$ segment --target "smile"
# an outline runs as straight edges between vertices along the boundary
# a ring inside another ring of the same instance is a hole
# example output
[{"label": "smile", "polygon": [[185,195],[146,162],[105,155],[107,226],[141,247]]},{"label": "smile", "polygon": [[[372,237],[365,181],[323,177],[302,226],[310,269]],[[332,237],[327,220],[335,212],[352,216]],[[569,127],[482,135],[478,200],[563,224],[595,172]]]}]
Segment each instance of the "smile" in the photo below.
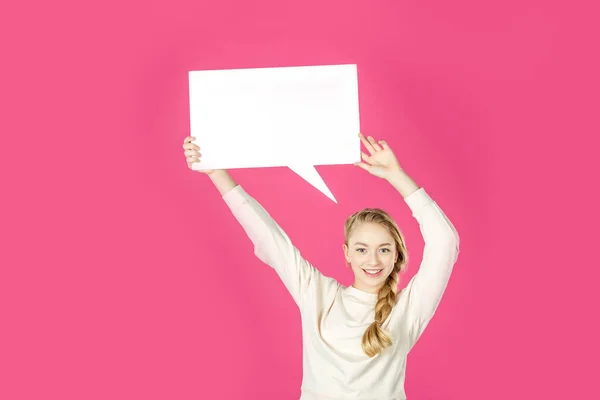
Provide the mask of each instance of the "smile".
[{"label": "smile", "polygon": [[380,275],[383,270],[381,269],[363,269],[363,270],[367,276],[374,277],[376,277]]}]

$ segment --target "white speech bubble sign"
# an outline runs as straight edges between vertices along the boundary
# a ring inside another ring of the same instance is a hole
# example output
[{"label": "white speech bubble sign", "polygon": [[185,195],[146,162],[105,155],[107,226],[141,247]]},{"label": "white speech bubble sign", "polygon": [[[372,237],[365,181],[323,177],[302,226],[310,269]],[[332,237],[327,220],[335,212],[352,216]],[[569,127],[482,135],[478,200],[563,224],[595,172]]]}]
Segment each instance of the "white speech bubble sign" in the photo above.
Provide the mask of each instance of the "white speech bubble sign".
[{"label": "white speech bubble sign", "polygon": [[189,71],[190,121],[190,135],[194,136],[202,154],[201,162],[193,165],[194,170],[268,167],[287,166],[336,203],[336,199],[314,167],[318,165],[354,164],[360,160],[360,140],[358,136],[360,129],[357,69],[355,64]]}]

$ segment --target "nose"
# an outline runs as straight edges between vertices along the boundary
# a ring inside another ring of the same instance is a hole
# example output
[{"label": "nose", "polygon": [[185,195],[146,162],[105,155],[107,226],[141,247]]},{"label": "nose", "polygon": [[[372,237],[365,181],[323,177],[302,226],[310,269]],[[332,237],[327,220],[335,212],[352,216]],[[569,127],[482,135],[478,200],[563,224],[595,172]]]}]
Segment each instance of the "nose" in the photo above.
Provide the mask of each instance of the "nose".
[{"label": "nose", "polygon": [[376,266],[379,264],[379,260],[378,256],[376,252],[372,252],[369,256],[367,261],[369,266]]}]

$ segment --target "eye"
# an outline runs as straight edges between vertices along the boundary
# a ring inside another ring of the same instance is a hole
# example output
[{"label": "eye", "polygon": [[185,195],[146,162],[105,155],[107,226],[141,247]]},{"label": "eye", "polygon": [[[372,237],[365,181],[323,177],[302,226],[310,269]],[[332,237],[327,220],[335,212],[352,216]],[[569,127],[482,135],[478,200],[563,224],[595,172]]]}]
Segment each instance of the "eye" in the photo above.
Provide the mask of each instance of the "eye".
[{"label": "eye", "polygon": [[366,249],[362,248],[359,248],[355,250],[357,250],[357,251],[361,252]]},{"label": "eye", "polygon": [[381,250],[383,250],[383,251],[387,252],[391,251],[389,249],[385,248]]}]

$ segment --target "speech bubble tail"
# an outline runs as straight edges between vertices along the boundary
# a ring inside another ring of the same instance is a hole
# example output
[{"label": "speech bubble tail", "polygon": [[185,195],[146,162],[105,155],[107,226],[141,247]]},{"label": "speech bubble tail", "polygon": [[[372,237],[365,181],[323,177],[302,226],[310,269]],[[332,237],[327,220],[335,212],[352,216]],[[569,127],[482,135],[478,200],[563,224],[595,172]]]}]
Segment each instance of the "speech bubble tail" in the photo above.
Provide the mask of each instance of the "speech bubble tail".
[{"label": "speech bubble tail", "polygon": [[294,166],[288,166],[289,168],[328,197],[337,204],[337,201],[316,169],[313,165],[299,165]]}]

